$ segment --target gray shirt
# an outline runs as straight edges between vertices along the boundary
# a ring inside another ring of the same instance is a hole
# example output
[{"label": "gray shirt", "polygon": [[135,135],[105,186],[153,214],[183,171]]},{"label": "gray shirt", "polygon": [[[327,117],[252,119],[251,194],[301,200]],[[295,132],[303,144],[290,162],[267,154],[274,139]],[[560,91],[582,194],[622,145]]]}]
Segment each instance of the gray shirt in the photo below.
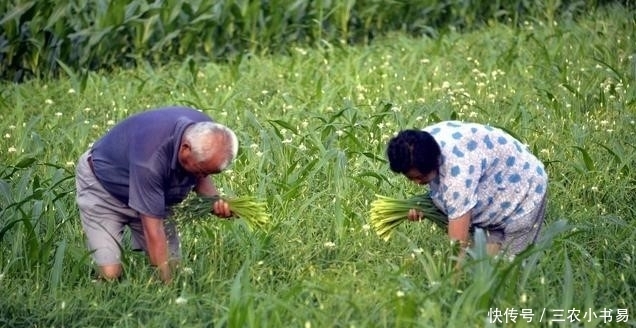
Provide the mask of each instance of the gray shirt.
[{"label": "gray shirt", "polygon": [[195,109],[180,107],[167,107],[147,111],[133,115],[116,125],[105,135],[94,143],[91,154],[96,177],[107,191],[127,205],[142,214],[163,218],[166,216],[168,207],[183,200],[196,184],[196,177],[183,169],[178,161],[178,152],[183,133],[188,126],[196,122],[213,121],[210,117]]}]

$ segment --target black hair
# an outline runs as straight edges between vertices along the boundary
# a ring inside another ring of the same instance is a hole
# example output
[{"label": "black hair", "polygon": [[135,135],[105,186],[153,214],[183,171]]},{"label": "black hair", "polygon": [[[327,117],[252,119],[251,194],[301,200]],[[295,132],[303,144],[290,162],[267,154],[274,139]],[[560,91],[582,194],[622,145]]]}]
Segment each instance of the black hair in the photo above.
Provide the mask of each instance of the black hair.
[{"label": "black hair", "polygon": [[390,168],[393,172],[405,174],[412,169],[416,169],[423,174],[427,174],[439,168],[441,151],[439,146],[431,134],[425,131],[420,130],[408,129],[400,132],[389,141],[386,153],[390,164]]}]

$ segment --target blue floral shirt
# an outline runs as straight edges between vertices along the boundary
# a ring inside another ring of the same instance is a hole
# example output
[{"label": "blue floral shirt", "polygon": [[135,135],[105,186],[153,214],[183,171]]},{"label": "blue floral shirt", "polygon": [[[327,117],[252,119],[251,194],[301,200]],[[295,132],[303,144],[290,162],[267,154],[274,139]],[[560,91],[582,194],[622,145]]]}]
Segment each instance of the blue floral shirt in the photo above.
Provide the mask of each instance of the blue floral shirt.
[{"label": "blue floral shirt", "polygon": [[510,220],[515,220],[540,205],[547,190],[547,175],[543,163],[530,152],[525,145],[500,129],[476,123],[465,123],[457,121],[445,121],[427,127],[422,130],[430,133],[441,147],[441,163],[438,176],[429,184],[431,197],[435,205],[448,215],[451,221],[472,210],[472,225],[483,228],[500,229]]}]

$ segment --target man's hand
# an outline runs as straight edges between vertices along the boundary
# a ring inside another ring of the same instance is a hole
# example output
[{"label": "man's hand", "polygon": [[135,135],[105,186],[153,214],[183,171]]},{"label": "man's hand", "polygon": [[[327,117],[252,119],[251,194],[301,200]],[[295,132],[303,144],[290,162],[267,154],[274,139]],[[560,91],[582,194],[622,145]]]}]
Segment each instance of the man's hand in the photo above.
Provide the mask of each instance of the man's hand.
[{"label": "man's hand", "polygon": [[423,217],[423,213],[414,209],[410,209],[408,213],[408,220],[413,221],[421,221]]},{"label": "man's hand", "polygon": [[229,204],[224,200],[222,199],[218,199],[220,200],[215,201],[213,205],[213,210],[214,214],[220,217],[224,218],[228,218],[232,216],[232,213]]},{"label": "man's hand", "polygon": [[[208,197],[218,197],[218,191],[212,181],[209,177],[205,177],[199,179],[197,184],[194,190],[200,195]],[[233,214],[228,203],[222,199],[219,198],[219,200],[215,201],[212,206],[212,212],[216,215],[223,218],[230,218]]]}]

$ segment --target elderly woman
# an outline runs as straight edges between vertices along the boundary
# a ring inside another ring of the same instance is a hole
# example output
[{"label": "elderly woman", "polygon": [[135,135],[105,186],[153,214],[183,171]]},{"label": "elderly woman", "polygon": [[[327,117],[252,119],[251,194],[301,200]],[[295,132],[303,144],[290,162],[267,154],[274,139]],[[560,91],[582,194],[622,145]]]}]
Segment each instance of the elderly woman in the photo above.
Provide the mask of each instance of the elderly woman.
[{"label": "elderly woman", "polygon": [[[389,141],[387,152],[391,170],[402,174],[415,183],[429,186],[432,202],[448,216],[448,235],[450,239],[458,241],[464,248],[469,244],[470,228],[480,228],[486,231],[488,238],[488,250],[491,255],[502,251],[508,255],[518,254],[536,241],[544,219],[547,187],[547,176],[543,163],[536,157],[519,141],[500,129],[486,125],[453,121],[445,121],[427,127],[422,130],[403,130]],[[409,219],[415,221],[422,216],[414,210],[410,210]]]}]

